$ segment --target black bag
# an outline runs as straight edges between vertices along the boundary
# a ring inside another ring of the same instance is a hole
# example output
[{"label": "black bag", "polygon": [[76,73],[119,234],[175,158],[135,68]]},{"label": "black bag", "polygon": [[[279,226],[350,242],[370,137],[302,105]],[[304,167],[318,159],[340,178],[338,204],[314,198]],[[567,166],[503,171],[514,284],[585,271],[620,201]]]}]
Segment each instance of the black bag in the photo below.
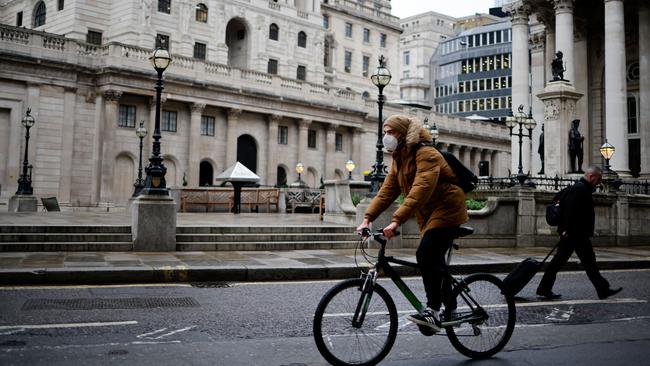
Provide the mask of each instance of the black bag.
[{"label": "black bag", "polygon": [[562,215],[562,202],[566,193],[567,193],[570,187],[566,187],[555,195],[552,201],[546,208],[546,214],[545,216],[547,224],[551,226],[557,226],[561,223]]},{"label": "black bag", "polygon": [[[436,148],[443,157],[454,173],[458,181],[458,186],[466,193],[470,192],[474,190],[478,184],[478,178],[475,174],[456,158],[456,156],[451,153],[447,151],[441,151]],[[418,149],[423,146],[432,146],[429,144],[419,143],[416,148],[414,154],[415,155]]]},{"label": "black bag", "polygon": [[525,259],[511,272],[504,278],[503,283],[506,290],[513,296],[520,292],[530,281],[541,268],[544,263],[556,249],[559,243],[547,254],[542,263],[531,257]]}]

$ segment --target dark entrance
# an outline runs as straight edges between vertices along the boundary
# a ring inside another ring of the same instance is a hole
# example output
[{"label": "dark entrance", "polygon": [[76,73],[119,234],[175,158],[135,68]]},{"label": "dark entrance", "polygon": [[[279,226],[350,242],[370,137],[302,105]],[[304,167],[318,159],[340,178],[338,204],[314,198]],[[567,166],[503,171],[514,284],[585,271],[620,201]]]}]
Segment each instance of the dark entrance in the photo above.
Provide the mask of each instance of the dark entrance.
[{"label": "dark entrance", "polygon": [[282,166],[278,166],[277,169],[277,182],[276,186],[279,187],[287,187],[287,175],[286,171]]},{"label": "dark entrance", "polygon": [[214,179],[213,169],[212,165],[208,162],[204,161],[200,163],[200,173],[199,186],[209,186],[213,185]]},{"label": "dark entrance", "polygon": [[256,143],[253,137],[249,135],[241,135],[237,140],[237,160],[244,165],[253,172],[256,173],[257,151]]}]

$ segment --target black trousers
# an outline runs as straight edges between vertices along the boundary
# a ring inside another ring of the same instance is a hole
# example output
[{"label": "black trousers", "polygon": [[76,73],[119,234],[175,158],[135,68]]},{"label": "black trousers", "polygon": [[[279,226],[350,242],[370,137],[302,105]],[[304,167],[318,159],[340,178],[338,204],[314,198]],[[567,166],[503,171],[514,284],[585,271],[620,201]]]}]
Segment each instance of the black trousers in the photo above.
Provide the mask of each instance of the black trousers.
[{"label": "black trousers", "polygon": [[422,275],[425,290],[427,298],[427,306],[435,310],[439,310],[443,300],[443,296],[451,293],[451,285],[448,280],[443,280],[448,269],[446,262],[446,253],[451,247],[457,231],[457,226],[453,227],[435,228],[427,231],[421,241],[416,253],[417,262]]},{"label": "black trousers", "polygon": [[589,237],[561,237],[557,252],[550,262],[538,287],[537,292],[542,293],[549,292],[552,290],[557,274],[567,262],[575,250],[588,277],[599,295],[604,294],[609,287],[608,281],[601,275],[596,262],[596,257]]}]

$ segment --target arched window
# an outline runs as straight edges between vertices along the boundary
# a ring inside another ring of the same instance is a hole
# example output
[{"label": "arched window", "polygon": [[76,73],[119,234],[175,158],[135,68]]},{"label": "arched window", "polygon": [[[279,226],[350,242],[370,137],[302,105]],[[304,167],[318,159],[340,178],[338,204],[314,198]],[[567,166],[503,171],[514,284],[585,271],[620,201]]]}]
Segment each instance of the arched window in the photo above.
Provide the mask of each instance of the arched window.
[{"label": "arched window", "polygon": [[277,40],[279,39],[279,27],[274,23],[272,23],[269,28],[269,39],[278,41]]},{"label": "arched window", "polygon": [[307,36],[305,32],[302,31],[298,33],[298,47],[306,48],[307,40]]},{"label": "arched window", "polygon": [[46,21],[46,7],[44,2],[42,1],[41,1],[35,6],[33,27],[35,28],[44,25]]},{"label": "arched window", "polygon": [[208,9],[206,5],[202,3],[200,3],[196,5],[196,13],[195,17],[196,21],[200,22],[207,23],[208,15]]}]

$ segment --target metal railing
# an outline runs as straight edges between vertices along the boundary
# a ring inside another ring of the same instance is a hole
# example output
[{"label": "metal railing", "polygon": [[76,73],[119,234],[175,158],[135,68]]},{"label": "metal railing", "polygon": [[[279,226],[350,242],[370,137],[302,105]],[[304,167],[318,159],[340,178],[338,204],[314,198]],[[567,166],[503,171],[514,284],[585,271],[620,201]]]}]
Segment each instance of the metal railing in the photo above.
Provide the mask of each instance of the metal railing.
[{"label": "metal railing", "polygon": [[[646,180],[644,181],[624,181],[605,177],[602,184],[597,191],[602,192],[611,192],[615,191],[624,192],[628,194],[635,194],[650,195],[650,182]],[[526,186],[533,187],[539,190],[552,191],[558,191],[577,182],[580,179],[568,178],[557,177],[529,177],[525,184]],[[506,189],[516,187],[519,183],[516,177],[490,177],[481,177],[475,190],[480,191]]]}]

